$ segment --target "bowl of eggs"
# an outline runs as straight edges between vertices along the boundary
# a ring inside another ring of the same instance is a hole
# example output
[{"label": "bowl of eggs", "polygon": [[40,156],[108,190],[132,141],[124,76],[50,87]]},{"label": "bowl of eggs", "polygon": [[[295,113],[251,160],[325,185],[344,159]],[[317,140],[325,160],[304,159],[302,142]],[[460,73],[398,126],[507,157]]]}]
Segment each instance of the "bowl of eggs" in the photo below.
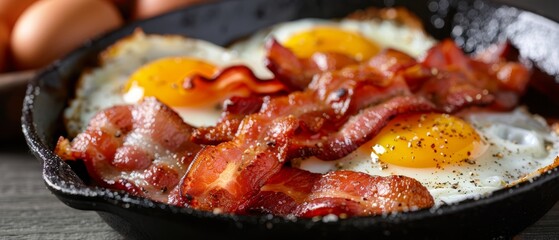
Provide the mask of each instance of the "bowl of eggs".
[{"label": "bowl of eggs", "polygon": [[43,178],[48,188],[63,202],[76,209],[93,210],[122,235],[135,238],[198,237],[250,237],[283,238],[292,236],[331,238],[347,237],[406,238],[510,238],[537,220],[559,200],[559,131],[553,89],[557,89],[556,41],[531,39],[559,39],[559,24],[525,10],[486,1],[431,1],[233,0],[194,6],[126,25],[84,45],[40,72],[28,85],[23,108],[23,133],[32,152],[43,164]]},{"label": "bowl of eggs", "polygon": [[142,1],[81,1],[49,0],[7,0],[0,3],[0,92],[3,96],[0,100],[0,106],[6,111],[2,111],[2,134],[0,141],[8,143],[18,142],[13,139],[23,140],[20,131],[15,130],[20,123],[19,117],[20,113],[19,107],[12,103],[22,101],[27,81],[31,78],[41,69],[57,60],[84,43],[107,32],[122,26],[128,22],[147,18],[174,9],[197,3],[194,1],[167,1],[157,4],[153,1],[148,0]]}]

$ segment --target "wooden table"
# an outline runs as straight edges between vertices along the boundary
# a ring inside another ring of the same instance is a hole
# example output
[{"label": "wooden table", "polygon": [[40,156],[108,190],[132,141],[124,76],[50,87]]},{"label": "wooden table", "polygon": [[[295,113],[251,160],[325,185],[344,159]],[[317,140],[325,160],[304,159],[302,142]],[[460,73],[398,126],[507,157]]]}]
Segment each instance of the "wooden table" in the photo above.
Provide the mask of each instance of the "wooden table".
[{"label": "wooden table", "polygon": [[[16,151],[0,151],[0,239],[125,239],[100,219],[96,212],[77,210],[66,206],[47,190],[41,178],[41,163],[23,149]],[[516,236],[515,239],[559,239],[559,203],[557,205],[536,223],[523,231],[520,235]]]},{"label": "wooden table", "polygon": [[118,233],[105,224],[95,212],[77,210],[69,207],[61,202],[46,188],[41,176],[41,163],[27,152],[1,152],[0,157],[0,239],[124,239]]}]

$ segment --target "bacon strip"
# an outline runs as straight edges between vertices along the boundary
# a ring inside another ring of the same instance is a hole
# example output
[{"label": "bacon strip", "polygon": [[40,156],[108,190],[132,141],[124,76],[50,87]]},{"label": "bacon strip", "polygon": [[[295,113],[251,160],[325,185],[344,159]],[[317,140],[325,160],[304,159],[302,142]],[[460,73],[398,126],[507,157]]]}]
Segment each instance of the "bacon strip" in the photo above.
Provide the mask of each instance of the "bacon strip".
[{"label": "bacon strip", "polygon": [[251,115],[243,120],[239,134],[231,141],[225,142],[215,146],[208,146],[199,153],[194,161],[181,186],[181,194],[187,203],[196,208],[204,210],[233,213],[239,213],[246,202],[259,191],[262,185],[274,174],[279,171],[285,161],[289,142],[297,126],[297,121],[291,116],[272,118],[262,115]]},{"label": "bacon strip", "polygon": [[507,110],[517,105],[520,97],[525,90],[529,79],[529,72],[522,64],[511,62],[506,62],[504,59],[486,58],[496,62],[489,63],[485,63],[468,58],[454,43],[452,40],[445,40],[429,50],[422,62],[422,66],[437,72],[436,76],[430,78],[424,82],[416,94],[426,97],[437,105],[439,110],[451,113],[468,106],[479,105],[491,105],[492,108],[498,110]]},{"label": "bacon strip", "polygon": [[57,145],[57,152],[60,156],[64,156],[66,160],[79,159],[83,160],[90,176],[100,186],[125,190],[130,193],[162,202],[169,202],[169,193],[175,189],[195,154],[200,150],[200,146],[191,142],[190,137],[192,127],[183,122],[179,115],[154,98],[146,98],[141,104],[126,106],[116,106],[105,110],[97,114],[91,121],[86,131],[79,134],[69,145],[68,140],[61,139]]},{"label": "bacon strip", "polygon": [[267,60],[266,65],[280,81],[284,83],[289,89],[294,91],[306,89],[315,74],[322,72],[330,71],[340,69],[344,67],[357,64],[357,61],[350,57],[343,54],[335,53],[316,53],[307,59],[300,59],[292,52],[280,44],[275,39],[271,39],[266,43],[267,55]]},{"label": "bacon strip", "polygon": [[391,118],[404,113],[433,111],[436,108],[431,103],[423,98],[414,96],[404,96],[400,97],[395,97],[381,104],[369,107],[363,110],[357,115],[348,120],[341,129],[326,136],[320,138],[320,141],[311,141],[299,138],[301,145],[312,149],[313,155],[324,160],[335,160],[345,156],[352,152],[361,145],[374,137],[386,124]]},{"label": "bacon strip", "polygon": [[264,101],[263,97],[255,96],[248,97],[233,97],[225,101],[221,118],[215,126],[195,128],[192,135],[193,141],[199,144],[212,145],[216,145],[223,142],[232,140],[241,122],[246,115],[257,113],[261,108]]},{"label": "bacon strip", "polygon": [[376,215],[397,212],[405,212],[434,206],[434,201],[428,190],[415,179],[403,176],[398,176],[394,175],[385,177],[373,176],[364,173],[349,171],[333,171],[322,176],[318,182],[312,188],[311,193],[307,198],[304,203],[297,207],[295,211],[297,216],[306,217],[322,216],[330,214],[353,216],[361,216]]},{"label": "bacon strip", "polygon": [[[343,71],[333,75],[326,74],[316,79],[306,91],[292,93],[287,96],[272,98],[265,102],[260,112],[244,118],[233,140],[214,146],[208,146],[198,154],[185,178],[181,188],[181,194],[191,206],[205,210],[241,213],[248,202],[260,189],[269,178],[279,171],[282,165],[292,153],[291,149],[297,149],[298,153],[308,151],[308,146],[297,146],[292,143],[293,136],[300,136],[300,131],[319,132],[337,125],[362,108],[397,95],[409,93],[402,79],[385,78],[382,70],[373,70],[370,65],[365,67]],[[384,105],[390,109],[380,121],[388,121],[388,118],[405,110],[419,110],[419,108],[411,109],[407,105],[400,106]],[[358,135],[359,140],[348,144],[355,149],[360,141],[366,141],[371,134]],[[359,93],[363,102],[355,103],[355,93]],[[404,101],[395,101],[394,105],[404,104]],[[366,131],[378,129],[371,126]],[[415,101],[409,104],[415,106]],[[374,92],[383,94],[375,95]],[[318,145],[312,145],[313,149]]]},{"label": "bacon strip", "polygon": [[414,179],[402,176],[396,176],[380,177],[352,171],[335,171],[322,175],[288,167],[284,167],[279,173],[275,175],[262,187],[260,192],[252,199],[247,208],[247,213],[266,213],[283,216],[290,215],[305,217],[323,216],[329,214],[352,216],[378,215],[393,212],[399,212],[431,207],[434,205],[434,201],[427,189]]},{"label": "bacon strip", "polygon": [[[197,157],[181,188],[181,193],[190,204],[201,209],[241,213],[252,197],[265,182],[278,171],[287,158],[298,156],[315,155],[322,159],[337,159],[346,155],[374,136],[390,118],[402,113],[417,111],[432,111],[437,109],[451,112],[472,103],[468,97],[474,92],[480,91],[482,85],[470,82],[476,74],[469,65],[469,60],[456,52],[455,46],[444,43],[433,49],[424,62],[418,67],[436,68],[452,77],[447,79],[453,84],[446,85],[435,83],[436,78],[428,74],[419,74],[423,79],[427,79],[419,89],[419,96],[412,96],[404,79],[411,76],[404,70],[419,65],[412,59],[395,51],[386,51],[370,60],[366,65],[352,66],[336,71],[322,73],[315,75],[305,91],[292,93],[287,96],[272,98],[265,102],[259,113],[253,114],[243,120],[245,127],[250,125],[265,135],[249,134],[253,129],[248,128],[240,129],[232,141],[222,143],[217,146],[204,149]],[[290,75],[303,69],[301,62],[285,61],[278,65]],[[271,58],[276,54],[285,55],[290,52],[272,41]],[[281,145],[268,146],[264,136],[282,137]],[[275,124],[282,124],[287,132],[270,132],[268,127]],[[359,208],[360,204],[344,203],[349,208],[338,211],[353,211]],[[474,104],[489,104],[493,99],[480,97]],[[280,146],[280,154],[273,155],[268,149]],[[326,206],[343,203],[328,198]],[[297,79],[291,84],[301,86],[301,79]],[[261,170],[257,173],[253,172],[254,167]],[[429,97],[435,104],[425,99]],[[244,156],[245,151],[251,154]]]},{"label": "bacon strip", "polygon": [[286,90],[284,84],[276,79],[260,79],[256,77],[250,68],[240,65],[227,67],[223,69],[214,78],[206,78],[201,75],[195,75],[189,78],[185,79],[182,86],[187,93],[184,97],[189,99],[190,106],[205,105],[209,103],[217,103],[234,96],[246,97],[257,94],[264,94],[268,95],[273,94],[280,93]]},{"label": "bacon strip", "polygon": [[[302,92],[294,92],[286,97],[274,97],[267,102],[263,102],[261,112],[265,112],[269,109],[277,109],[272,111],[283,109],[281,115],[291,114],[297,117],[302,123],[301,127],[311,130],[312,134],[321,131],[326,132],[337,131],[349,117],[364,108],[381,102],[394,96],[407,95],[411,94],[405,80],[400,74],[396,74],[407,66],[416,64],[414,59],[400,52],[393,50],[387,50],[373,58],[368,63],[361,65],[356,65],[332,72],[326,72],[316,75],[313,81],[309,84],[308,89]],[[237,131],[238,124],[243,117],[239,114],[231,113],[226,109],[225,113],[220,121],[216,126],[195,130],[195,141],[199,143],[214,144],[231,139],[233,134]],[[245,104],[245,100],[241,101],[238,99],[233,102],[235,106]],[[260,107],[260,102],[253,101],[254,106],[253,110]],[[272,115],[281,113],[268,113]]]},{"label": "bacon strip", "polygon": [[208,89],[213,89],[218,92],[239,88],[248,88],[250,93],[267,94],[272,94],[284,90],[284,85],[280,82],[274,79],[267,79],[263,80],[256,77],[250,68],[242,65],[238,65],[225,68],[218,73],[214,78],[206,78],[201,75],[196,75],[191,78],[190,81],[185,81],[185,88],[189,89],[192,88],[203,88],[198,91],[211,91]]},{"label": "bacon strip", "polygon": [[[148,198],[181,206],[189,206],[203,210],[241,214],[252,213],[267,213],[308,217],[333,214],[353,216],[370,215],[429,207],[433,205],[433,200],[428,191],[415,180],[401,176],[377,177],[350,171],[336,171],[323,175],[284,167],[288,159],[313,155],[325,160],[338,159],[348,154],[376,135],[391,118],[403,113],[427,111],[455,112],[465,107],[489,105],[497,109],[508,109],[516,103],[527,82],[528,71],[519,64],[490,58],[485,62],[469,59],[452,42],[444,41],[430,50],[421,62],[395,50],[387,50],[360,65],[348,57],[327,53],[319,53],[308,59],[300,59],[273,40],[269,47],[269,66],[278,78],[262,84],[247,67],[230,67],[212,80],[194,76],[185,87],[208,87],[218,89],[221,94],[230,90],[244,93],[227,101],[221,121],[215,127],[195,129],[184,123],[177,114],[154,99],[148,99],[136,106],[119,106],[104,111],[94,118],[86,132],[79,135],[71,142],[62,138],[57,146],[57,154],[67,159],[83,159],[92,178],[101,185],[124,190]],[[286,90],[285,85],[292,91],[289,95],[262,96],[254,93],[277,93]],[[179,178],[184,175],[183,181],[179,184]],[[199,144],[211,144],[202,148]]]},{"label": "bacon strip", "polygon": [[285,216],[290,214],[294,214],[298,206],[302,204],[312,191],[314,184],[320,179],[321,174],[312,173],[304,170],[288,167],[283,167],[278,173],[272,176],[260,190],[258,194],[251,199],[244,211],[251,214],[271,214]]}]

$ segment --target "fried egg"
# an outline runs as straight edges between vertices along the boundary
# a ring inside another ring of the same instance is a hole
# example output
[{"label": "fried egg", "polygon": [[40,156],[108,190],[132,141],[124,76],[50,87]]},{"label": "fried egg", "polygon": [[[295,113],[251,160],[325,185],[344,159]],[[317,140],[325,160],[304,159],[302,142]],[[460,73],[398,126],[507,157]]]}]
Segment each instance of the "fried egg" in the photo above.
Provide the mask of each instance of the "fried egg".
[{"label": "fried egg", "polygon": [[197,127],[215,125],[221,114],[218,106],[200,98],[203,94],[192,94],[187,98],[180,85],[186,77],[196,74],[206,77],[211,77],[225,67],[240,64],[247,65],[260,79],[270,79],[274,75],[266,68],[265,53],[265,46],[266,39],[273,37],[290,49],[299,57],[308,57],[317,52],[334,52],[346,54],[360,61],[366,60],[385,48],[389,47],[401,50],[413,56],[420,56],[436,42],[421,30],[390,20],[371,19],[367,20],[345,19],[339,20],[303,19],[277,25],[269,29],[258,32],[248,39],[241,41],[227,49],[205,41],[177,36],[146,35],[140,31],[114,44],[101,54],[99,67],[82,74],[77,86],[75,99],[71,101],[64,114],[67,129],[71,137],[83,131],[94,114],[101,110],[115,105],[136,103],[146,96],[154,96],[177,111],[187,123]]},{"label": "fried egg", "polygon": [[273,38],[292,51],[300,58],[306,58],[317,52],[331,52],[340,53],[350,56],[359,61],[367,60],[386,48],[397,49],[415,57],[420,56],[437,42],[420,29],[403,24],[393,20],[381,19],[370,19],[362,20],[345,18],[340,20],[310,19],[303,19],[279,24],[256,33],[247,39],[235,43],[230,48],[243,59],[262,64],[266,55],[265,44],[268,39]]},{"label": "fried egg", "polygon": [[[205,41],[173,35],[147,35],[139,30],[132,35],[119,41],[100,54],[100,66],[83,73],[76,88],[76,96],[70,103],[64,113],[67,129],[71,137],[85,129],[90,119],[101,110],[116,105],[137,103],[145,96],[154,96],[171,107],[188,123],[194,126],[210,126],[217,122],[221,114],[219,103],[206,100],[212,96],[201,96],[205,93],[197,94],[189,94],[179,85],[188,77],[197,74],[207,77],[211,77],[225,67],[238,64],[249,65],[224,48]],[[258,76],[258,69],[253,69]]]},{"label": "fried egg", "polygon": [[523,108],[519,108],[514,111],[506,113],[481,113],[471,112],[456,116],[434,113],[408,114],[399,116],[392,120],[371,140],[344,158],[334,161],[322,161],[316,158],[300,159],[293,162],[294,166],[314,172],[323,173],[339,169],[351,170],[379,176],[403,175],[417,179],[428,189],[435,199],[437,205],[455,203],[468,198],[477,198],[488,195],[492,192],[527,180],[559,165],[559,137],[546,123],[541,117],[531,115]]},{"label": "fried egg", "polygon": [[[64,113],[68,134],[72,137],[85,129],[93,115],[105,108],[117,105],[138,103],[144,96],[154,96],[174,109],[188,123],[196,127],[214,125],[222,114],[216,103],[196,100],[196,96],[188,97],[179,86],[184,79],[195,74],[210,78],[225,67],[238,64],[247,65],[261,78],[272,78],[272,73],[265,68],[265,42],[272,37],[301,58],[306,58],[317,52],[333,52],[345,54],[359,61],[365,61],[386,48],[393,48],[418,58],[437,42],[421,30],[390,20],[371,19],[367,20],[347,19],[335,20],[313,19],[303,19],[273,26],[234,44],[228,49],[200,40],[176,36],[146,35],[139,31],[102,52],[99,66],[82,74],[76,89],[76,95]],[[559,137],[540,117],[532,115],[522,107],[507,113],[465,112],[457,116],[434,113],[407,114],[394,118],[374,138],[343,158],[333,161],[323,161],[317,158],[295,159],[291,164],[295,167],[319,173],[325,173],[336,170],[351,170],[379,176],[402,175],[414,178],[427,187],[438,205],[458,202],[468,198],[477,198],[488,195],[495,191],[529,179],[559,165]]]}]

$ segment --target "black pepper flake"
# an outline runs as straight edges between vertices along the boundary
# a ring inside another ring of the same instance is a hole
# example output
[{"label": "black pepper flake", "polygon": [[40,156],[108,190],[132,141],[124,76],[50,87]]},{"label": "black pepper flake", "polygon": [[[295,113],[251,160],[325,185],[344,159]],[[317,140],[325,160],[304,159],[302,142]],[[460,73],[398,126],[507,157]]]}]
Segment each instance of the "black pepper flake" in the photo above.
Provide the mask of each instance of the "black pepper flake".
[{"label": "black pepper flake", "polygon": [[472,159],[464,159],[463,162],[465,162],[471,165],[477,164],[476,163],[476,161]]},{"label": "black pepper flake", "polygon": [[496,153],[491,156],[501,159],[502,158],[503,158],[504,155],[501,153]]}]

